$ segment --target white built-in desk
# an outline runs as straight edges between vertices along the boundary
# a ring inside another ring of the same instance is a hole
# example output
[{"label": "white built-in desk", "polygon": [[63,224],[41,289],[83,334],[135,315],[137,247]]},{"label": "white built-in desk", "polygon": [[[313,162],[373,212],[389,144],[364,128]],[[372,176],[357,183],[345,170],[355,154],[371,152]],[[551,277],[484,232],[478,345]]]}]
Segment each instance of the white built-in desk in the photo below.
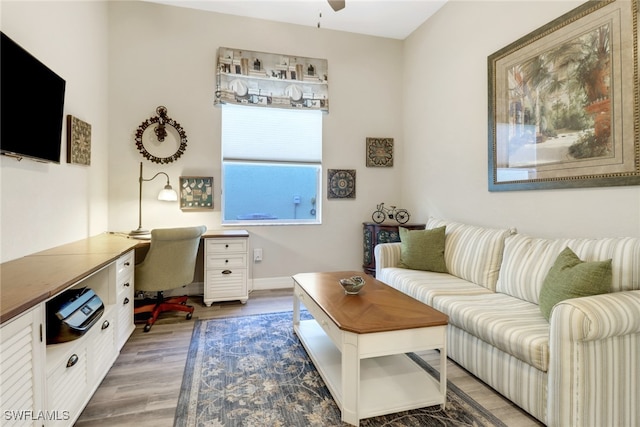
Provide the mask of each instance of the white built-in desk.
[{"label": "white built-in desk", "polygon": [[[69,426],[73,424],[118,356],[121,348],[133,331],[134,249],[141,242],[112,234],[103,234],[0,264],[0,387],[2,407],[2,425]],[[46,345],[46,302],[64,290],[89,286],[103,301],[105,310],[99,321],[82,337],[72,341],[50,345]]]}]

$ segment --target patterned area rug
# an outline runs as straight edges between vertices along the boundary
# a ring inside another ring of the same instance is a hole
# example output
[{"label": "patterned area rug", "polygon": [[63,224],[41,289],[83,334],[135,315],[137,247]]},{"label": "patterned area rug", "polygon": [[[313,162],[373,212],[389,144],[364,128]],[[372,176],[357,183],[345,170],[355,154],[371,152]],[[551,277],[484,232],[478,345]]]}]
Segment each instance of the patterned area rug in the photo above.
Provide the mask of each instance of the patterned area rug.
[{"label": "patterned area rug", "polygon": [[[191,427],[246,426],[257,427],[348,426],[341,422],[340,412],[330,393],[294,332],[292,325],[292,312],[196,321],[194,328],[174,423],[175,427]],[[361,420],[360,426],[506,426],[454,385],[448,381],[446,410],[441,410],[441,405]],[[437,378],[438,373],[419,357],[412,354],[409,356]],[[309,315],[303,311],[303,318]]]}]

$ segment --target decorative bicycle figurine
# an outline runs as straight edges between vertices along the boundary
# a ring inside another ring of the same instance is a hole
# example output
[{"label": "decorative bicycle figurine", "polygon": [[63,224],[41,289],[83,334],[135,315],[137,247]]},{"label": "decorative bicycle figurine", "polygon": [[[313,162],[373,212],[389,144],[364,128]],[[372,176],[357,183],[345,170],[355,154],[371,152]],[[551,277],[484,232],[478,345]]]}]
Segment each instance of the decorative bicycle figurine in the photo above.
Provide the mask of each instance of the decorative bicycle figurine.
[{"label": "decorative bicycle figurine", "polygon": [[372,217],[373,221],[379,224],[383,222],[387,217],[392,220],[395,219],[399,224],[404,224],[409,221],[410,216],[409,212],[405,209],[396,209],[396,206],[390,206],[390,208],[385,208],[384,203],[380,203],[380,204],[376,206],[376,210],[373,212]]}]

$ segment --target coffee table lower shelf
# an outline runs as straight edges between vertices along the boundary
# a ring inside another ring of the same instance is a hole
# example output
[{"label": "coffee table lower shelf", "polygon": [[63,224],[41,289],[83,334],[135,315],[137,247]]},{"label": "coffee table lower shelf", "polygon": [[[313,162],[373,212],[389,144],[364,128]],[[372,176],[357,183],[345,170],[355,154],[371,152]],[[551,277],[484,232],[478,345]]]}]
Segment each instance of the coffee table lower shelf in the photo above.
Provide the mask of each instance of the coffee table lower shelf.
[{"label": "coffee table lower shelf", "polygon": [[355,420],[345,416],[343,405],[342,362],[342,354],[317,321],[313,319],[301,321],[294,325],[294,329],[343,414],[343,421],[358,425],[360,419],[436,405],[444,405],[444,386],[405,354],[397,354],[360,359],[360,369],[357,407]]}]

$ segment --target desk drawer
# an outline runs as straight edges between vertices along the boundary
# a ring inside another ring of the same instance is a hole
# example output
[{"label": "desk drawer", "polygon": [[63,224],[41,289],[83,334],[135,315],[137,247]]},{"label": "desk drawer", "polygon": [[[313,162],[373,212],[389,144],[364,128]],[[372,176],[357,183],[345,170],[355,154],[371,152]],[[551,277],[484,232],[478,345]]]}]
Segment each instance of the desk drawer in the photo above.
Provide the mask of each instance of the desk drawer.
[{"label": "desk drawer", "polygon": [[246,239],[242,238],[238,238],[236,239],[206,239],[206,249],[208,254],[214,253],[221,254],[223,253],[240,252],[246,253],[247,249],[247,243]]},{"label": "desk drawer", "polygon": [[116,273],[118,278],[127,275],[133,274],[135,260],[134,255],[134,251],[130,251],[125,254],[119,257],[116,262]]},{"label": "desk drawer", "polygon": [[[245,295],[247,294],[246,285],[246,269],[237,269],[233,270],[222,270],[208,271],[205,280],[207,299],[218,300],[226,298],[239,298],[243,297],[246,299]],[[228,273],[223,273],[223,271],[231,271]]]},{"label": "desk drawer", "polygon": [[294,294],[306,308],[340,351],[341,351],[342,337],[342,332],[338,327],[317,303],[296,283],[294,287]]},{"label": "desk drawer", "polygon": [[114,315],[116,320],[115,331],[115,337],[116,347],[118,351],[122,348],[135,328],[134,321],[134,290],[133,285],[129,287],[123,287],[123,291],[118,293],[116,303],[116,311]]},{"label": "desk drawer", "polygon": [[117,357],[116,342],[116,307],[110,306],[101,318],[92,328],[87,339],[89,356],[92,362],[91,365],[92,383],[96,383],[102,380],[110,368]]},{"label": "desk drawer", "polygon": [[130,294],[134,287],[134,275],[132,270],[129,274],[124,274],[118,277],[117,282],[117,287],[116,291],[117,295],[117,299],[120,299],[120,296],[124,293]]},{"label": "desk drawer", "polygon": [[206,265],[207,269],[227,269],[246,268],[247,264],[247,254],[229,254],[226,256],[220,256],[220,254],[215,253],[207,255],[207,263]]},{"label": "desk drawer", "polygon": [[[89,368],[87,350],[85,340],[80,340],[77,345],[69,346],[68,350],[64,352],[63,356],[51,370],[47,378],[47,388],[48,402],[47,407],[52,409],[68,411],[68,417],[73,420],[79,415],[90,390],[89,379]],[[62,419],[67,417],[61,417],[61,419],[55,421],[51,421],[48,425],[55,426],[68,426],[69,419]]]}]

